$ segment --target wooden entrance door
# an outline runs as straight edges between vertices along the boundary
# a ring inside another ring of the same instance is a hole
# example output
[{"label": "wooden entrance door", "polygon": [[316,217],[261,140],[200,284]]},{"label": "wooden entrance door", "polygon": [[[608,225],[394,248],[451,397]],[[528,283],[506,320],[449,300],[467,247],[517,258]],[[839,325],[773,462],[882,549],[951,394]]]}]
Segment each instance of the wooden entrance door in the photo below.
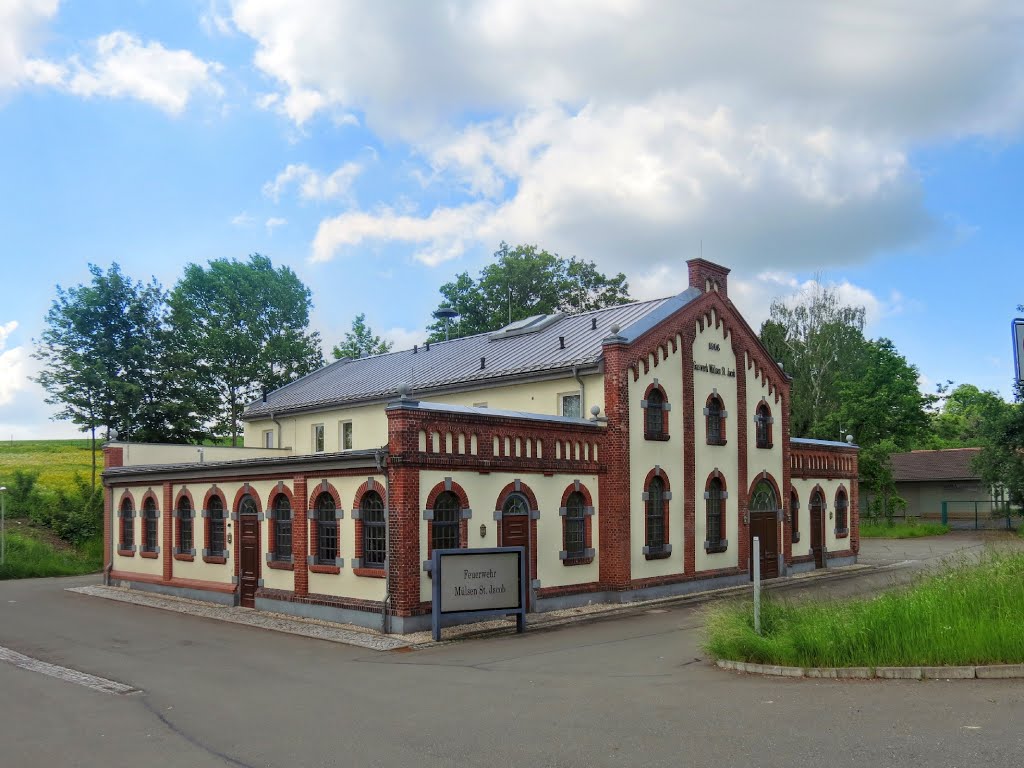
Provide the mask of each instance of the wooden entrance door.
[{"label": "wooden entrance door", "polygon": [[823,545],[824,519],[824,512],[825,502],[821,491],[815,491],[812,495],[809,506],[811,533],[811,548],[816,568],[824,568],[824,549]]},{"label": "wooden entrance door", "polygon": [[239,525],[240,547],[240,606],[255,608],[255,594],[258,586],[260,557],[260,528],[257,514],[241,514]]},{"label": "wooden entrance door", "polygon": [[778,565],[778,533],[777,514],[773,512],[751,512],[750,517],[750,530],[751,578],[753,578],[753,538],[758,536],[760,548],[760,573],[762,579],[776,578],[779,574]]},{"label": "wooden entrance door", "polygon": [[[501,539],[500,546],[523,546],[525,551],[527,579],[531,579],[530,526],[529,506],[525,497],[518,494],[512,494],[503,505],[501,527]],[[527,599],[527,611],[532,607],[531,590],[528,583],[526,591]]]}]

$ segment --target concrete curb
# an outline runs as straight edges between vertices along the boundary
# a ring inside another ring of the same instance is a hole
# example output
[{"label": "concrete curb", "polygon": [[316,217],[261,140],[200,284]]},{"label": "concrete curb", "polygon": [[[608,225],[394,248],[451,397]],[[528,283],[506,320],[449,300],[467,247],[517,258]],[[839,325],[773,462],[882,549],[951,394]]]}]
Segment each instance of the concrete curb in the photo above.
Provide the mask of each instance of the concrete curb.
[{"label": "concrete curb", "polygon": [[719,668],[740,672],[770,676],[801,678],[910,680],[947,680],[1024,678],[1024,664],[967,666],[855,667],[825,668],[807,668],[760,664],[720,659],[715,663]]}]

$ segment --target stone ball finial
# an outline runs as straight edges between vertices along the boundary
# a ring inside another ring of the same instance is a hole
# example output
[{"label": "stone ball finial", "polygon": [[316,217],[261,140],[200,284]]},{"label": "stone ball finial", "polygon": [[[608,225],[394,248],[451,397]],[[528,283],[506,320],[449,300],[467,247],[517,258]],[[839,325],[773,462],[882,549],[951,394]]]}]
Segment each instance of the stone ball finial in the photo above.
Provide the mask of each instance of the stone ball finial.
[{"label": "stone ball finial", "polygon": [[397,391],[400,397],[403,399],[407,398],[411,393],[411,387],[407,382],[403,382],[398,385]]},{"label": "stone ball finial", "polygon": [[610,327],[610,331],[612,335],[618,335],[618,334],[620,330],[620,326],[617,324],[612,324]]},{"label": "stone ball finial", "polygon": [[591,406],[590,411],[591,415],[595,417],[599,416],[600,410],[600,406],[596,405]]}]

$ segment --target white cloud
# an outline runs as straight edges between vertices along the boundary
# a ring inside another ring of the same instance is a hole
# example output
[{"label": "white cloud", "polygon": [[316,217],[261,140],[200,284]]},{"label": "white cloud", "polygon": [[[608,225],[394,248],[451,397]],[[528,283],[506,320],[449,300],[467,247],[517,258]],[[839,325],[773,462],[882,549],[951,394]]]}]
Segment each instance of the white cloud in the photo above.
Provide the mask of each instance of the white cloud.
[{"label": "white cloud", "polygon": [[10,321],[0,326],[0,405],[5,405],[11,402],[16,394],[26,388],[29,384],[27,367],[28,355],[25,346],[17,346],[7,349],[8,339],[18,327],[17,321]]},{"label": "white cloud", "polygon": [[382,338],[393,344],[393,350],[398,351],[410,349],[416,344],[422,344],[427,337],[427,332],[425,328],[408,329],[400,327],[395,327],[382,331],[380,334]]},{"label": "white cloud", "polygon": [[247,227],[254,223],[255,219],[245,211],[244,211],[231,218],[231,225],[238,227]]},{"label": "white cloud", "polygon": [[0,91],[32,79],[30,73],[29,54],[39,42],[46,24],[57,14],[59,0],[1,0],[0,5]]},{"label": "white cloud", "polygon": [[1024,128],[1024,20],[1011,0],[935,4],[930,0],[800,3],[666,3],[655,0],[597,0],[583,12],[572,0],[467,0],[457,3],[379,4],[317,0],[284,6],[270,0],[234,0],[233,23],[258,44],[254,62],[275,86],[263,100],[302,127],[315,116],[359,113],[368,128],[386,139],[402,139],[422,163],[424,184],[456,184],[465,200],[427,211],[396,214],[394,203],[372,212],[354,211],[323,221],[312,249],[318,261],[373,240],[414,243],[420,260],[434,265],[481,244],[492,248],[500,237],[594,259],[603,269],[625,269],[635,281],[696,251],[702,239],[706,256],[745,269],[797,269],[852,262],[918,242],[938,225],[926,211],[918,177],[908,159],[916,146],[973,135],[1010,136]]},{"label": "white cloud", "polygon": [[284,191],[293,184],[297,185],[300,197],[307,200],[328,200],[345,198],[349,193],[353,182],[364,169],[359,163],[347,162],[328,175],[324,175],[304,164],[290,164],[271,182],[267,182],[263,187],[263,194],[277,202]]},{"label": "white cloud", "polygon": [[287,220],[279,217],[271,217],[266,220],[265,225],[268,235],[272,235],[274,230],[279,227],[283,226],[287,224]]},{"label": "white cloud", "polygon": [[235,35],[235,30],[229,15],[229,11],[221,0],[210,0],[200,15],[200,27],[208,37],[229,37]]},{"label": "white cloud", "polygon": [[56,87],[81,97],[133,98],[146,102],[172,115],[180,114],[197,92],[204,91],[220,98],[224,91],[214,76],[222,70],[220,63],[203,61],[187,50],[169,50],[156,41],[145,42],[125,31],[115,31],[97,38],[91,45],[94,53],[91,62],[86,63],[74,55],[64,64],[35,58],[26,64],[26,75],[38,84]]}]

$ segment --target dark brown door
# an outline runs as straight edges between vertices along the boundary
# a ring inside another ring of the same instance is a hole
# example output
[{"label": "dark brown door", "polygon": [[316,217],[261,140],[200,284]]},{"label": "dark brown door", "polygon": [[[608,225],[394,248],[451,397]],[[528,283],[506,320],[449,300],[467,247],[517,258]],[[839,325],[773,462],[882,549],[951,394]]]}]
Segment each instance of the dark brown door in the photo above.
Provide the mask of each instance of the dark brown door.
[{"label": "dark brown door", "polygon": [[258,516],[250,514],[242,514],[240,518],[240,583],[241,587],[240,604],[244,607],[255,608],[255,595],[258,584],[259,574],[259,555],[260,549]]},{"label": "dark brown door", "polygon": [[753,578],[752,558],[753,554],[753,538],[758,536],[760,549],[760,573],[762,579],[776,578],[779,574],[778,567],[778,531],[777,516],[776,512],[759,512],[750,514],[750,532],[751,578]]},{"label": "dark brown door", "polygon": [[824,527],[824,499],[819,492],[815,492],[809,504],[811,532],[811,548],[816,567],[820,568],[824,567],[823,531]]},{"label": "dark brown door", "polygon": [[[529,575],[531,570],[530,563],[530,556],[529,515],[525,514],[505,513],[501,523],[501,546],[523,546],[525,551],[527,578],[531,578]],[[530,588],[527,584],[527,610],[530,610]]]}]

